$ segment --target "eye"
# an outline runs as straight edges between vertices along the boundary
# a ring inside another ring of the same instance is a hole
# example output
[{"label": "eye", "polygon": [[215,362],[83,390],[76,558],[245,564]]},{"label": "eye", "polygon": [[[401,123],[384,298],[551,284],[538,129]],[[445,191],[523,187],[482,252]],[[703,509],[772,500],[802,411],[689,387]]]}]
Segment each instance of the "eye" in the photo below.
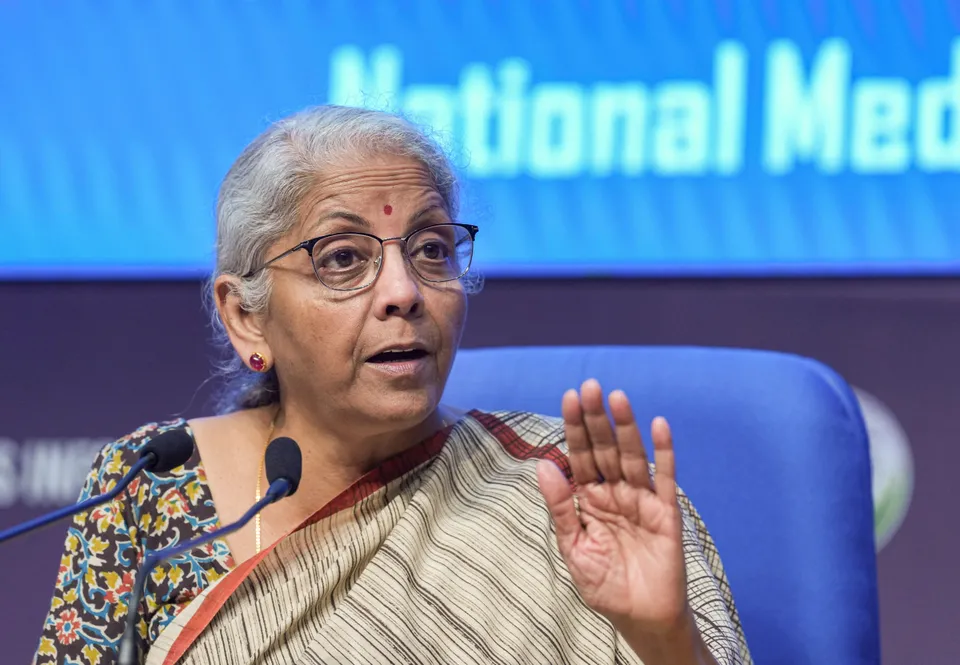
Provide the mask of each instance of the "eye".
[{"label": "eye", "polygon": [[422,258],[429,260],[444,260],[449,257],[450,252],[446,244],[438,240],[430,240],[425,242],[416,250]]},{"label": "eye", "polygon": [[359,262],[363,260],[354,248],[346,248],[342,247],[325,252],[318,260],[318,267],[325,270],[341,270],[348,269],[355,266]]},{"label": "eye", "polygon": [[343,272],[357,270],[362,268],[369,263],[379,246],[376,241],[363,236],[347,235],[333,236],[328,241],[318,245],[314,250],[314,259],[317,269],[322,272]]},{"label": "eye", "polygon": [[457,239],[448,227],[434,227],[423,230],[411,239],[410,255],[412,259],[420,261],[446,261],[451,255]]},{"label": "eye", "polygon": [[340,268],[346,268],[351,266],[358,258],[356,252],[351,249],[340,249],[332,253],[331,262]]}]

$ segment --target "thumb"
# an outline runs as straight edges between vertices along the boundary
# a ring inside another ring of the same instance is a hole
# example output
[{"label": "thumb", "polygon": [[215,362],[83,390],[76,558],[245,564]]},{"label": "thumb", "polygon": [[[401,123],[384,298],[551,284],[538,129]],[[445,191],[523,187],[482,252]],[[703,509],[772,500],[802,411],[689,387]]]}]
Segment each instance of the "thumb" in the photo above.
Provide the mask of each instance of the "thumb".
[{"label": "thumb", "polygon": [[583,528],[574,504],[572,487],[563,473],[555,464],[547,460],[541,460],[537,465],[537,477],[540,490],[546,500],[546,504],[555,524],[558,546],[561,553],[565,558],[573,548]]}]

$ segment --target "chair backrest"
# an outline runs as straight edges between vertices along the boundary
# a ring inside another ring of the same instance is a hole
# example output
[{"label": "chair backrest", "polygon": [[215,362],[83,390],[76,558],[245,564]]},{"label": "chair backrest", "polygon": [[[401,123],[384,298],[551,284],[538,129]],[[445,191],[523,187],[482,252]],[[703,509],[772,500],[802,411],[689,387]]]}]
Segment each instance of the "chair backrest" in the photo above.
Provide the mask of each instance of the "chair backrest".
[{"label": "chair backrest", "polygon": [[443,401],[464,408],[520,410],[558,416],[562,392],[591,377],[598,378],[606,393],[618,387],[626,392],[649,440],[649,423],[656,414],[666,416],[673,429],[680,484],[703,516],[721,554],[755,661],[759,664],[802,665],[829,663],[875,665],[880,662],[876,565],[868,438],[856,398],[844,380],[820,362],[787,354],[747,350],[680,347],[519,347],[460,350]]}]

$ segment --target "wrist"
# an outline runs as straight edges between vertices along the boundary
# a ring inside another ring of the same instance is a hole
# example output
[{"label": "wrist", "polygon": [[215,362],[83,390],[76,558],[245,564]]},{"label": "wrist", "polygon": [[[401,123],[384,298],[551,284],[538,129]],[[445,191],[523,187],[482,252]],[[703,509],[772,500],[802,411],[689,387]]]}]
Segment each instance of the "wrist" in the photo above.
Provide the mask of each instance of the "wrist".
[{"label": "wrist", "polygon": [[691,612],[686,611],[674,623],[655,627],[643,626],[634,621],[624,620],[613,622],[614,627],[645,665],[715,665],[715,661],[710,654],[702,640],[694,618]]}]

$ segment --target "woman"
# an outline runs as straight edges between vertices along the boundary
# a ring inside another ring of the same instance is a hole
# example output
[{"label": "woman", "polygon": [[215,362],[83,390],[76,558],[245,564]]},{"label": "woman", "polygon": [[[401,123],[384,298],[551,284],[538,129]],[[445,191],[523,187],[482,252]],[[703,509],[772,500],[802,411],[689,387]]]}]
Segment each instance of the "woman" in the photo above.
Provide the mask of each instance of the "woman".
[{"label": "woman", "polygon": [[617,390],[608,396],[612,425],[596,380],[562,396],[562,420],[525,413],[463,412],[439,403],[465,323],[476,227],[458,224],[457,182],[443,151],[410,124],[385,112],[320,106],[275,123],[243,152],[224,179],[218,202],[217,264],[211,291],[218,325],[230,355],[228,404],[222,416],[148,425],[102,450],[83,493],[100,493],[128,469],[147,440],[166,430],[184,427],[196,442],[192,460],[168,474],[145,474],[114,503],[77,518],[69,530],[52,607],[45,626],[36,662],[113,663],[138,561],[144,553],[189,539],[240,517],[265,488],[263,449],[275,436],[291,436],[303,450],[303,478],[298,493],[269,507],[249,526],[155,570],[139,613],[140,646],[148,663],[422,663],[749,663],[750,658],[718,555],[703,524],[676,486],[670,429],[661,418],[652,425],[657,470],[650,470],[627,397]]}]

